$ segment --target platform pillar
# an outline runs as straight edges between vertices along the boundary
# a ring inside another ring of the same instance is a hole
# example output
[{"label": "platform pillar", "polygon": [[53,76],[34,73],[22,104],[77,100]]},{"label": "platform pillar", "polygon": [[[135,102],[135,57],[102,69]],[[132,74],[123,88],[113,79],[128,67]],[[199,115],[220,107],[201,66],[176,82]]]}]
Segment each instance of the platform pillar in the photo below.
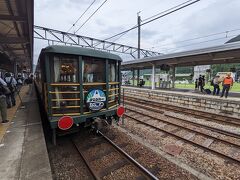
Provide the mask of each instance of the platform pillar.
[{"label": "platform pillar", "polygon": [[175,79],[176,81],[175,74],[175,66],[172,66],[172,88],[175,88]]},{"label": "platform pillar", "polygon": [[140,76],[139,78],[140,74],[140,69],[137,69],[137,85],[139,85],[139,84]]},{"label": "platform pillar", "polygon": [[13,72],[16,78],[18,72],[17,71],[17,63],[15,58],[13,63],[14,65]]},{"label": "platform pillar", "polygon": [[152,83],[152,88],[150,89],[155,89],[155,71],[156,69],[155,64],[152,64],[152,79],[151,77]]},{"label": "platform pillar", "polygon": [[135,86],[135,69],[131,70],[133,71],[132,74],[132,78],[133,86]]}]

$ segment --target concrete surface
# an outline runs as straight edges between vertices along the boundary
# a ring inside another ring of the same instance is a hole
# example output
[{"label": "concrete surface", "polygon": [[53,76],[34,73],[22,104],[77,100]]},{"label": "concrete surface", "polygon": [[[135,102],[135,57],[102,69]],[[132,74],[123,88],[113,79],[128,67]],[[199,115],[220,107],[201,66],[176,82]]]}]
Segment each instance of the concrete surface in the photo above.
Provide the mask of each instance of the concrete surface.
[{"label": "concrete surface", "polygon": [[24,99],[23,102],[26,108],[19,108],[13,121],[3,139],[0,148],[0,160],[1,164],[0,169],[0,174],[1,180],[16,179],[28,180],[32,179],[37,180],[48,180],[52,179],[52,174],[47,152],[46,145],[42,128],[41,120],[38,106],[35,91],[32,90]]}]

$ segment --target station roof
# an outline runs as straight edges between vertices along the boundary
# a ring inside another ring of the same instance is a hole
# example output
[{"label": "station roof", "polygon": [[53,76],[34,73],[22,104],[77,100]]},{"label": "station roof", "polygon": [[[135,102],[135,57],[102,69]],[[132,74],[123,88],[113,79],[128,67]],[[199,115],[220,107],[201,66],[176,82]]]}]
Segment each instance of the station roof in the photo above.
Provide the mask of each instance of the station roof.
[{"label": "station roof", "polygon": [[25,66],[30,69],[32,68],[33,56],[33,21],[34,7],[33,9],[34,0],[0,0],[0,53],[6,54],[12,62],[16,60],[19,65],[23,67]]},{"label": "station roof", "polygon": [[177,67],[184,66],[208,65],[215,64],[238,63],[240,63],[240,42],[235,42],[233,43],[228,43],[223,45],[205,48],[176,53],[168,54],[152,57],[123,62],[122,65],[121,69],[124,70],[129,70],[138,68],[142,69],[151,68],[153,63],[157,66],[164,64]]},{"label": "station roof", "polygon": [[226,42],[226,43],[230,43],[240,41],[240,35],[239,35],[235,37]]}]

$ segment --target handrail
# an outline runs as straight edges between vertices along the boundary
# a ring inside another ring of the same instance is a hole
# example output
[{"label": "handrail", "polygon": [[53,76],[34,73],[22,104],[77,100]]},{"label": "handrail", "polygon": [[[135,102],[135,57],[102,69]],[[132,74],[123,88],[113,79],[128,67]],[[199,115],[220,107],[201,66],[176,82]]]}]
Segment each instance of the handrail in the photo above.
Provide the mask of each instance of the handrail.
[{"label": "handrail", "polygon": [[109,107],[110,110],[112,108],[118,106],[118,104],[116,104],[114,105]]},{"label": "handrail", "polygon": [[106,85],[106,83],[102,82],[95,82],[97,83],[91,82],[93,83],[83,83],[83,86],[92,85],[93,86],[97,85],[95,86],[100,85]]},{"label": "handrail", "polygon": [[109,91],[119,90],[119,88],[111,88],[113,89],[109,89]]},{"label": "handrail", "polygon": [[76,116],[81,114],[79,113],[63,113],[65,114],[61,113],[62,114],[58,113],[60,114],[53,114],[51,115],[55,117],[58,116],[65,116],[63,115]]},{"label": "handrail", "polygon": [[120,84],[120,82],[109,82],[109,85],[115,85]]},{"label": "handrail", "polygon": [[80,91],[49,91],[50,94],[80,94]]},{"label": "handrail", "polygon": [[[54,86],[62,86],[66,85],[73,86],[77,86],[81,84],[79,83],[67,83],[63,82],[65,83],[52,83],[49,85]],[[97,85],[106,85],[106,83],[104,82],[92,82],[88,83],[83,83],[84,86],[89,85],[94,85],[92,86]],[[109,85],[115,85],[120,84],[120,82],[109,82]]]},{"label": "handrail", "polygon": [[54,86],[78,86],[81,84],[79,83],[52,83],[49,85]]},{"label": "handrail", "polygon": [[118,94],[117,94],[112,94],[107,97],[118,96]]},{"label": "handrail", "polygon": [[77,99],[50,99],[53,101],[80,101],[80,98],[75,98]]},{"label": "handrail", "polygon": [[80,108],[80,106],[67,106],[61,107],[53,106],[52,109],[56,109],[65,108]]},{"label": "handrail", "polygon": [[110,100],[112,101],[108,101],[108,103],[116,102],[116,100]]}]

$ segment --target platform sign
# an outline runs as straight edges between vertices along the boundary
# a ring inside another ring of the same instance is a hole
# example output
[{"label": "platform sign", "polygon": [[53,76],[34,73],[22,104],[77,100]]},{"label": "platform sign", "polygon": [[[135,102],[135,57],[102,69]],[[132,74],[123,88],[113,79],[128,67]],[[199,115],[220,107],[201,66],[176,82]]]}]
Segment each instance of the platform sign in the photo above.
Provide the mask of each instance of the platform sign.
[{"label": "platform sign", "polygon": [[104,92],[102,90],[98,89],[93,89],[88,92],[86,100],[87,106],[90,110],[94,111],[98,111],[100,110],[105,106],[106,102],[106,96]]}]

